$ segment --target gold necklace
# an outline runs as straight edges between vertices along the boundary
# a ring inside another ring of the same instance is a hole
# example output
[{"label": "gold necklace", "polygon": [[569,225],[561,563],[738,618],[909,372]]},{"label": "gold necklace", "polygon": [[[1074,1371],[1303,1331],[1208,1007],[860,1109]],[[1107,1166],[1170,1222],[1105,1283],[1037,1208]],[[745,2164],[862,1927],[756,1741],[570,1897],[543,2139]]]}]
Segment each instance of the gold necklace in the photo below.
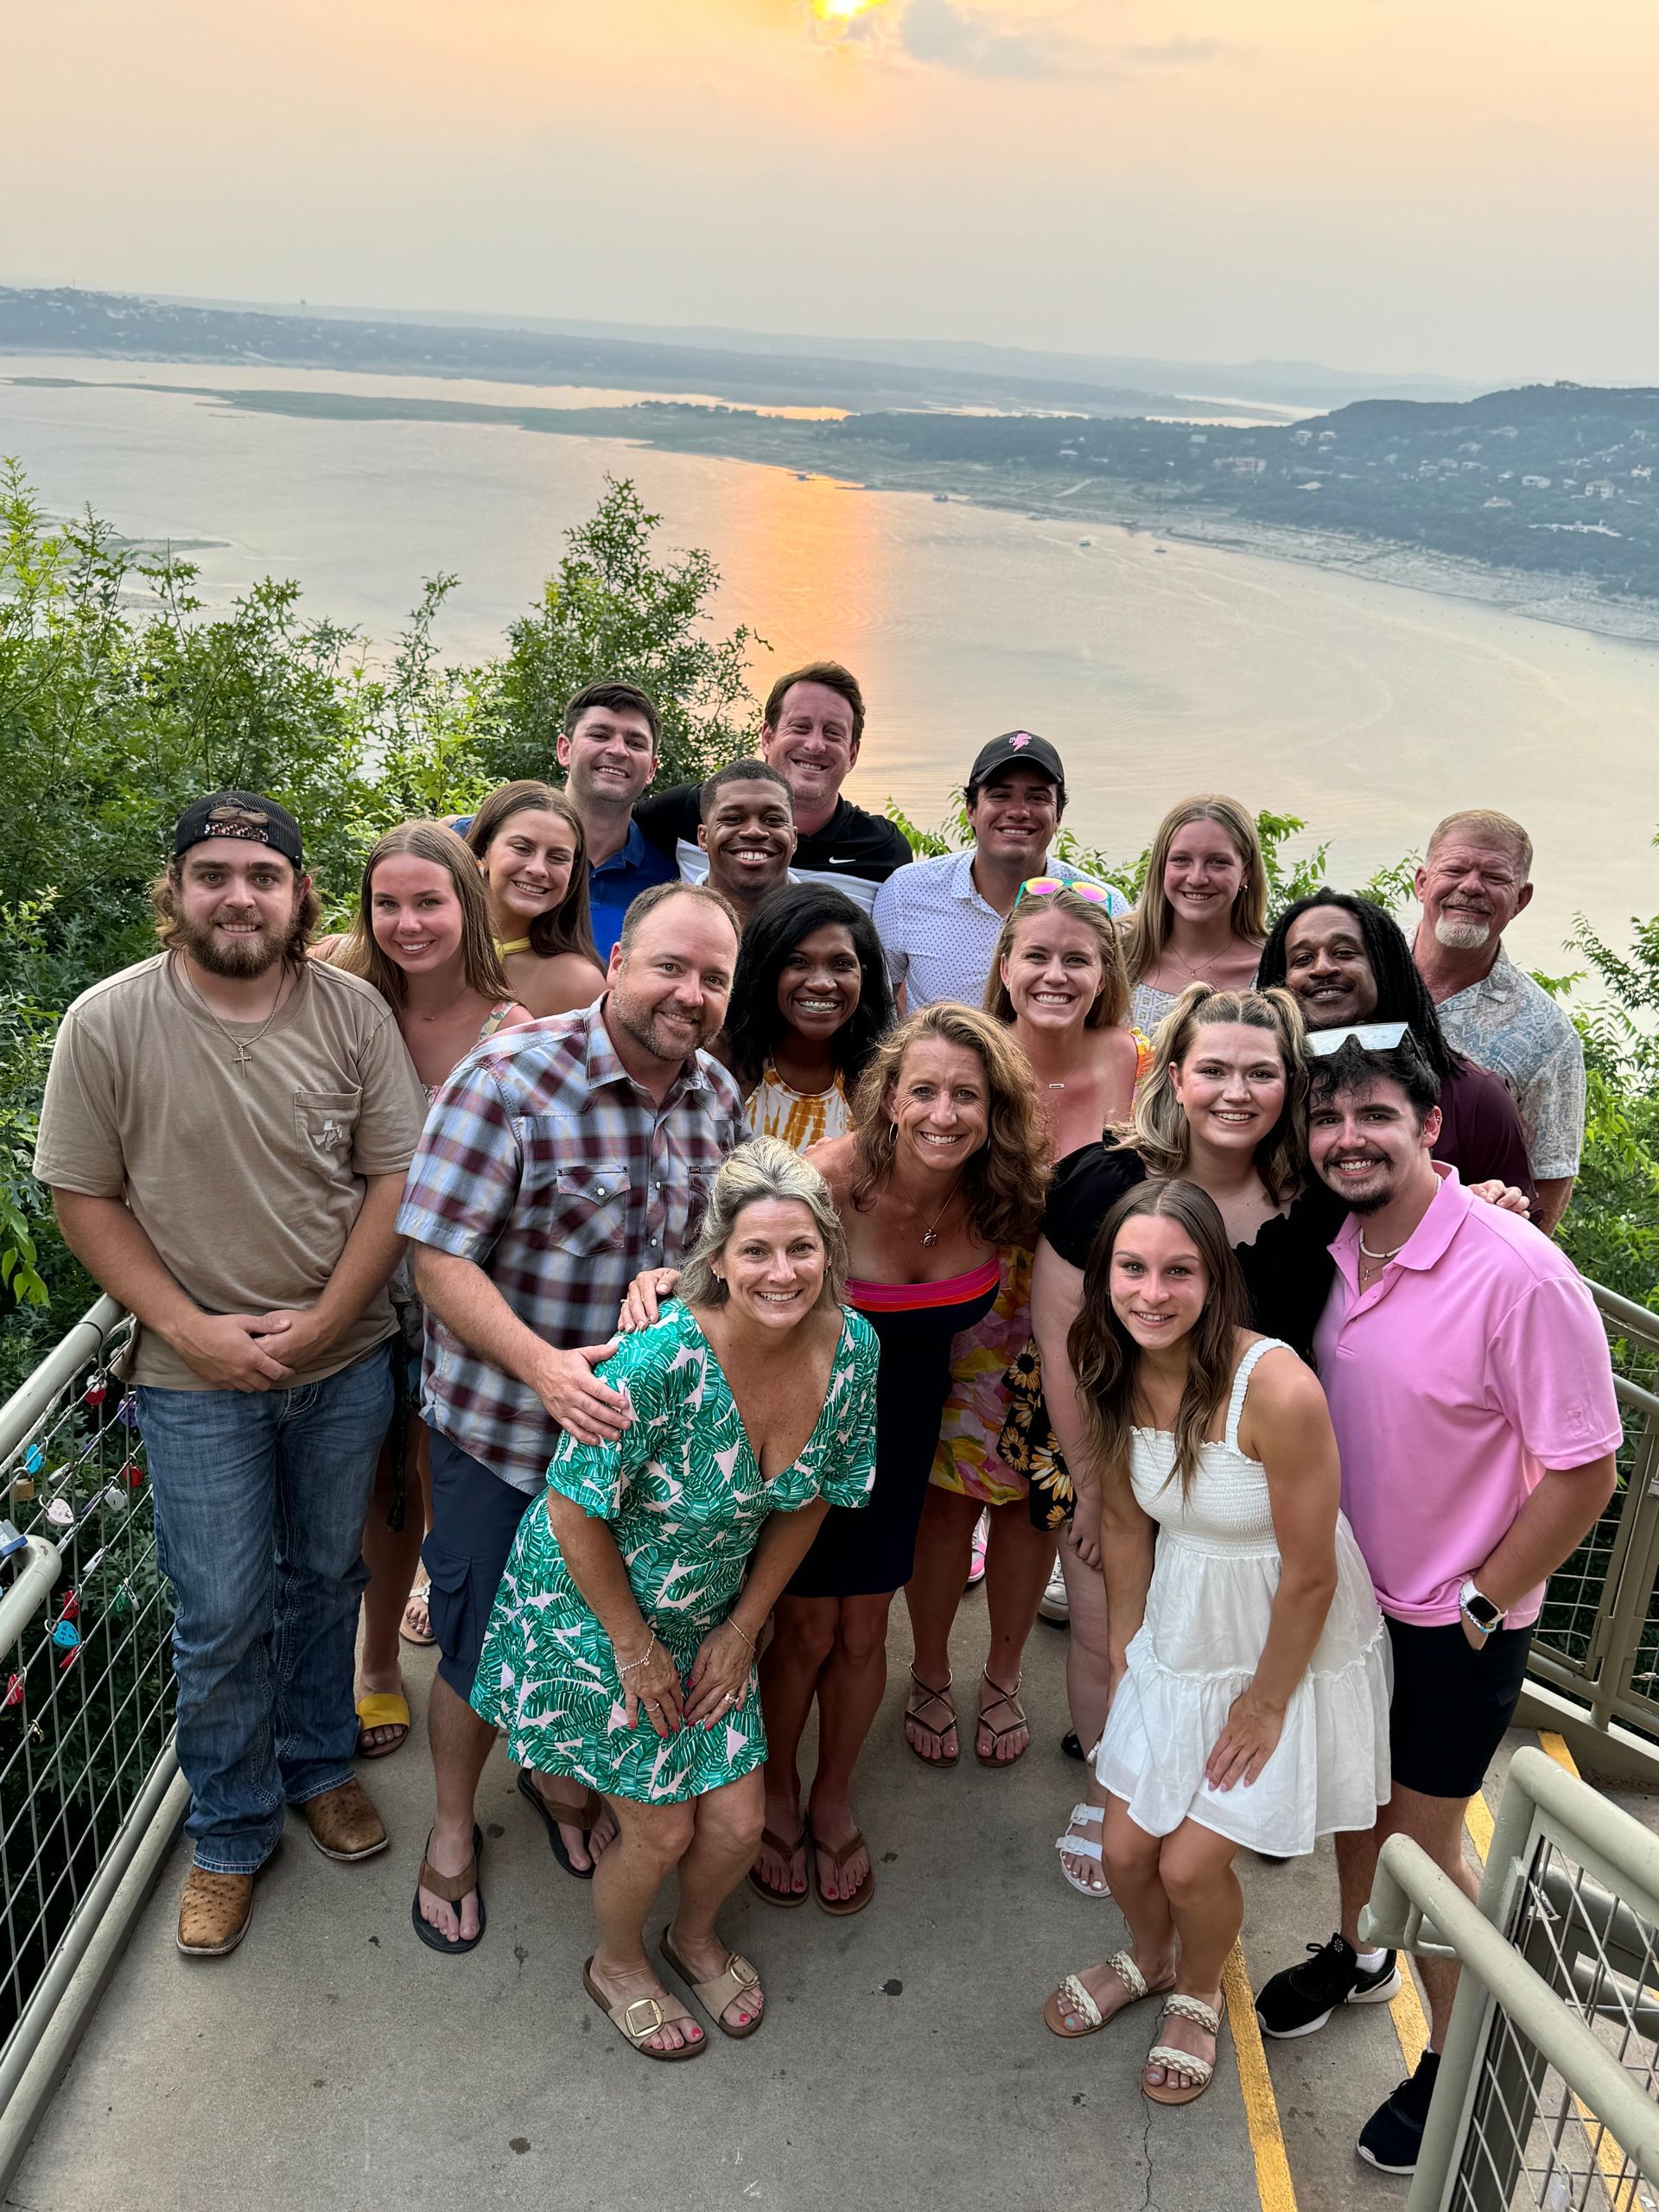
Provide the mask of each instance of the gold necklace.
[{"label": "gold necklace", "polygon": [[921,1245],[926,1249],[937,1245],[938,1224],[957,1193],[965,1169],[959,1175],[930,1227],[920,1237]]}]

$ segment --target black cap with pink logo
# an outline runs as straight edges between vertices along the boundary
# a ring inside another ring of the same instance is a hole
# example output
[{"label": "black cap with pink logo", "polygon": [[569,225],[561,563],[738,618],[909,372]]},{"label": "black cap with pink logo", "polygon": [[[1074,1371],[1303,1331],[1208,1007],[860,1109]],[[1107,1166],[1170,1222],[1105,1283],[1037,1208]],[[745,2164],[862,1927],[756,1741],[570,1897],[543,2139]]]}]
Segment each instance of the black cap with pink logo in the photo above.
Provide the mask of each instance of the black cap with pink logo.
[{"label": "black cap with pink logo", "polygon": [[1017,730],[1000,735],[983,747],[972,764],[967,786],[969,798],[1000,769],[1014,765],[1025,765],[1036,768],[1056,785],[1062,804],[1066,796],[1065,771],[1058,752],[1046,739],[1027,731]]}]

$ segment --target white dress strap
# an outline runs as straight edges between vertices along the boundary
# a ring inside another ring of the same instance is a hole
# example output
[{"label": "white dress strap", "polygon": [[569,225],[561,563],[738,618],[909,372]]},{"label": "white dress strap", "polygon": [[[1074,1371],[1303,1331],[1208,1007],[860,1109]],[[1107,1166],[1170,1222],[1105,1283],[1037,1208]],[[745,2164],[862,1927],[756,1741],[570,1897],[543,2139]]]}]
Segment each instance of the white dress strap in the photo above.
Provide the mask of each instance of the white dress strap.
[{"label": "white dress strap", "polygon": [[1282,1340],[1268,1338],[1259,1341],[1249,1349],[1239,1363],[1235,1376],[1229,1404],[1224,1436],[1226,1447],[1236,1453],[1239,1452],[1238,1429],[1249,1379],[1255,1365],[1266,1352],[1281,1346]]}]

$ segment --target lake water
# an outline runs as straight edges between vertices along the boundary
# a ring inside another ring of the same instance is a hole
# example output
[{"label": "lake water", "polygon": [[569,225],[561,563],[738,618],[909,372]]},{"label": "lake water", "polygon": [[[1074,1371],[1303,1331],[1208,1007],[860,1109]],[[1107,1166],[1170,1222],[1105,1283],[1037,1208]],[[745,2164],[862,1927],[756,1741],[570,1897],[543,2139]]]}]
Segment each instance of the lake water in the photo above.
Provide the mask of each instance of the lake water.
[{"label": "lake water", "polygon": [[457,658],[490,653],[560,554],[563,531],[592,511],[607,474],[627,474],[664,522],[664,545],[709,547],[723,571],[718,620],[749,623],[773,649],[753,662],[756,692],[791,661],[830,654],[857,670],[871,705],[864,753],[849,792],[871,806],[891,796],[919,820],[936,821],[979,744],[1007,727],[1033,727],[1056,742],[1069,766],[1071,823],[1088,841],[1133,855],[1170,803],[1204,788],[1301,817],[1332,845],[1331,879],[1349,883],[1422,842],[1436,817],[1457,805],[1495,804],[1522,819],[1535,839],[1537,899],[1510,934],[1516,953],[1550,968],[1576,909],[1622,941],[1630,916],[1659,909],[1659,648],[1554,626],[1478,605],[1266,558],[845,486],[760,466],[499,427],[429,423],[348,423],[244,414],[208,399],[124,384],[356,390],[547,406],[611,404],[639,396],[433,379],[0,357],[0,373],[92,379],[96,389],[0,386],[0,452],[18,457],[54,512],[91,502],[126,536],[221,541],[195,557],[213,601],[267,573],[300,580],[309,611],[394,637],[427,574],[459,572],[441,639]]}]

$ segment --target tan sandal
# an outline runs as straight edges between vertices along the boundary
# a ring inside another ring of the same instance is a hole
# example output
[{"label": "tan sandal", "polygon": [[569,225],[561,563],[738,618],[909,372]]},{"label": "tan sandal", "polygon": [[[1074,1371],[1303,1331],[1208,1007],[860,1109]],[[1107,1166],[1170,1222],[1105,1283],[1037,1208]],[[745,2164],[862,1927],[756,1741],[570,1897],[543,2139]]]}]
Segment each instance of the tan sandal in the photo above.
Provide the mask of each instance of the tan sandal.
[{"label": "tan sandal", "polygon": [[731,2039],[743,2039],[755,2033],[766,2018],[763,2009],[745,2024],[734,2027],[723,2018],[726,2008],[751,1991],[760,1992],[760,1978],[757,1968],[740,1954],[729,1951],[722,1974],[706,1980],[697,1980],[681,1959],[667,1929],[664,1930],[659,1947],[664,1961],[691,1988],[696,1999],[715,2026]]},{"label": "tan sandal", "polygon": [[[1112,2015],[1103,2015],[1097,2001],[1078,1976],[1072,1973],[1046,2001],[1041,2013],[1045,2024],[1054,2034],[1065,2039],[1077,2039],[1099,2031],[1116,2012],[1128,2008],[1121,2005]],[[1153,1993],[1129,1952],[1123,1950],[1111,1955],[1105,1962],[1128,1992],[1128,2003],[1140,2002]],[[1065,2024],[1063,2005],[1085,2022],[1080,2028]]]},{"label": "tan sandal", "polygon": [[[918,1748],[907,1727],[905,1732],[906,1745],[920,1762],[932,1768],[953,1769],[960,1761],[957,1718],[948,1697],[953,1684],[950,1681],[937,1689],[923,1681],[912,1667],[909,1669],[914,1689],[922,1693],[920,1700],[913,1703],[907,1700],[904,1719],[915,1722],[918,1727],[938,1738],[942,1749],[948,1736],[957,1740],[949,1757],[931,1758]],[[947,1711],[948,1719],[942,1725],[929,1724],[922,1716],[928,1703],[937,1704]]]},{"label": "tan sandal", "polygon": [[697,2039],[665,2050],[651,2049],[648,2039],[665,2025],[682,2020],[691,2021],[690,2013],[671,1999],[671,2011],[655,1997],[645,1996],[625,2004],[610,1999],[592,1977],[593,1956],[588,1957],[582,1971],[585,1991],[633,2048],[648,2059],[670,2062],[692,2058],[702,2054],[709,2047],[706,2036],[699,2032]]},{"label": "tan sandal", "polygon": [[[1029,1722],[1019,1699],[1020,1681],[1018,1677],[1011,1690],[1006,1690],[984,1671],[981,1680],[997,1693],[988,1707],[978,1712],[976,1726],[976,1758],[982,1768],[1007,1769],[1017,1764],[1029,1747]],[[1027,1732],[1027,1746],[1009,1759],[997,1758],[996,1748],[1003,1739],[1021,1730]],[[987,1713],[1001,1706],[1007,1707],[1014,1717],[1000,1727],[989,1721]],[[988,1755],[979,1749],[977,1738],[981,1730],[991,1738],[992,1751]]]},{"label": "tan sandal", "polygon": [[[1214,2078],[1216,2063],[1160,2041],[1153,2045],[1143,2065],[1141,2092],[1150,2101],[1166,2106],[1187,2105],[1202,2094]],[[1188,2019],[1218,2040],[1225,2006],[1215,2009],[1198,1998],[1173,1992],[1166,1998],[1159,2020],[1172,2017]],[[1147,2082],[1144,2069],[1155,2066],[1196,2077],[1191,2085],[1177,2089]]]}]

